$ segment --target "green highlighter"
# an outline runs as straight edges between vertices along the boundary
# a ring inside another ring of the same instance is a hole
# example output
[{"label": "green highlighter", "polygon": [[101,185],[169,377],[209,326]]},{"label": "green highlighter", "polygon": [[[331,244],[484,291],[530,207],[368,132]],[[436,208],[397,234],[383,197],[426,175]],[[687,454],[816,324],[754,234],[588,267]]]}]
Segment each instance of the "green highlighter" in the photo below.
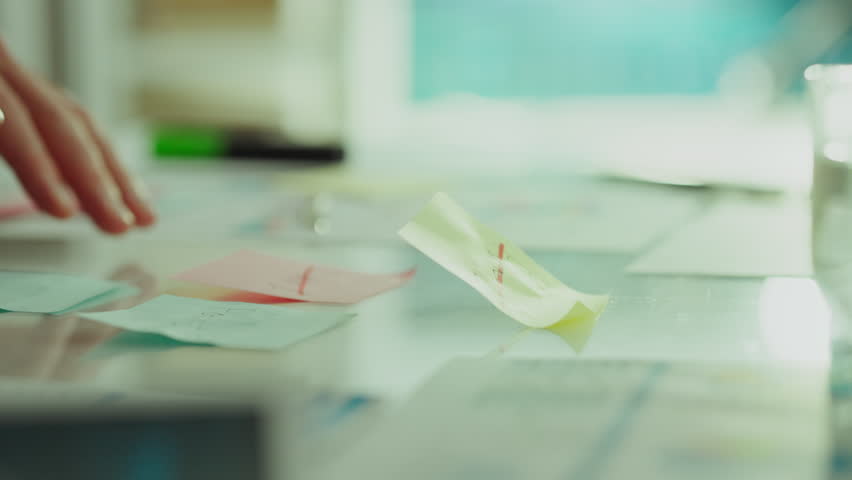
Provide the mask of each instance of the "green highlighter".
[{"label": "green highlighter", "polygon": [[158,126],[152,130],[152,149],[156,160],[166,162],[184,162],[189,161],[212,162],[220,162],[238,160],[263,160],[318,164],[329,164],[342,162],[344,154],[342,147],[338,145],[328,145],[310,146],[295,144],[287,140],[280,132],[244,129],[227,129],[211,127],[183,126]]}]

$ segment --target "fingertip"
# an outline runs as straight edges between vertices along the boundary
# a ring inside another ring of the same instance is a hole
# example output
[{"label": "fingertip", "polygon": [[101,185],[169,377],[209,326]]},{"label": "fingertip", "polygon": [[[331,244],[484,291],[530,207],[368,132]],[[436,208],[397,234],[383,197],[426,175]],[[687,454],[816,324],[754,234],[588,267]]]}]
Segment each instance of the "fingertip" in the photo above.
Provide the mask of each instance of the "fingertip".
[{"label": "fingertip", "polygon": [[131,211],[131,210],[123,206],[119,206],[117,209],[122,223],[129,227],[135,225],[137,220],[135,215]]},{"label": "fingertip", "polygon": [[57,218],[66,219],[74,216],[79,209],[79,204],[77,201],[75,196],[66,188],[62,187],[57,187],[55,191],[57,199]]},{"label": "fingertip", "polygon": [[138,217],[137,226],[141,227],[145,227],[145,228],[154,226],[157,222],[157,220],[156,216],[153,216],[149,217]]},{"label": "fingertip", "polygon": [[157,217],[154,211],[148,205],[142,204],[133,209],[135,217],[135,225],[142,227],[149,227],[155,224],[157,220]]},{"label": "fingertip", "polygon": [[60,193],[62,190],[55,190],[53,195],[46,199],[36,202],[37,208],[47,214],[58,219],[67,219],[73,217],[77,214],[79,209],[76,201],[69,200],[67,197]]},{"label": "fingertip", "polygon": [[127,194],[128,204],[136,217],[136,225],[144,227],[150,226],[156,223],[157,216],[151,205],[150,200],[151,196],[150,191],[145,183],[138,179],[131,179],[129,192],[124,192]]},{"label": "fingertip", "polygon": [[53,212],[50,212],[51,215],[58,219],[63,220],[69,219],[75,216],[76,211],[67,209],[59,209]]},{"label": "fingertip", "polygon": [[124,233],[131,229],[135,222],[135,217],[126,207],[109,202],[98,204],[95,208],[87,210],[91,219],[102,232],[112,235],[119,235]]},{"label": "fingertip", "polygon": [[116,236],[121,235],[125,233],[130,229],[130,225],[123,221],[107,220],[99,219],[95,219],[95,223],[101,231],[107,234]]}]

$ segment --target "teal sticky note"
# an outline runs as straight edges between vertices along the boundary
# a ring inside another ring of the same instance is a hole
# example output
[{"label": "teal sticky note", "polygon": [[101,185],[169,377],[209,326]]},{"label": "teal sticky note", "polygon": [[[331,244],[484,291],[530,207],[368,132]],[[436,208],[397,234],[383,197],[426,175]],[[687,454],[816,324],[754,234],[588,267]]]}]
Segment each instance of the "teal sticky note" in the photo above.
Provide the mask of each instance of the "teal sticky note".
[{"label": "teal sticky note", "polygon": [[80,314],[82,317],[134,331],[159,334],[188,343],[209,344],[233,348],[269,350],[280,349],[335,327],[353,316],[337,307],[317,307],[275,306],[236,302],[222,302],[166,295],[162,295],[150,301],[126,310]]},{"label": "teal sticky note", "polygon": [[52,273],[28,272],[0,271],[0,310],[30,313],[48,313],[52,314],[70,311],[89,300],[121,287],[126,284],[90,277]]},{"label": "teal sticky note", "polygon": [[139,294],[139,289],[133,286],[125,284],[119,284],[118,286],[104,293],[86,300],[65,310],[51,313],[54,315],[61,315],[77,311],[84,311],[112,302],[135,295]]}]

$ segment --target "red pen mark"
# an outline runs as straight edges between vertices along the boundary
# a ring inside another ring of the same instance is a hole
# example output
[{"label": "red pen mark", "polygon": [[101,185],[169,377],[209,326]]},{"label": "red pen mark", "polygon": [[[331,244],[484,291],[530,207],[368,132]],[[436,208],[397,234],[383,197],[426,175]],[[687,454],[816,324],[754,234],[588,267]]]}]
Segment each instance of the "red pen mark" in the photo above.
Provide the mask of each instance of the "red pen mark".
[{"label": "red pen mark", "polygon": [[309,278],[314,268],[312,265],[303,272],[299,286],[298,293],[300,295],[304,295],[305,288]]},{"label": "red pen mark", "polygon": [[504,251],[505,247],[503,243],[499,243],[498,258],[500,261],[498,268],[497,277],[498,283],[503,284],[503,268],[502,261],[504,257]]}]

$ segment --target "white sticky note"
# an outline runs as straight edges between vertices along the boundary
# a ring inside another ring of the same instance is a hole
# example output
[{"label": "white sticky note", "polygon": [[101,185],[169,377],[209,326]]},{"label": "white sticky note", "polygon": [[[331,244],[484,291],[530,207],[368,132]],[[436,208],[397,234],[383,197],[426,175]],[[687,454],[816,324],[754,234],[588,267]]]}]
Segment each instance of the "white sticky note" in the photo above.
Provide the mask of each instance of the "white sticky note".
[{"label": "white sticky note", "polygon": [[582,350],[597,319],[609,301],[609,295],[589,295],[571,289],[542,268],[519,248],[501,235],[476,221],[444,193],[437,193],[426,207],[410,222],[398,232],[405,240],[477,290],[499,309],[525,326],[550,330],[564,339],[576,350]]},{"label": "white sticky note", "polygon": [[126,284],[99,279],[79,276],[51,273],[2,271],[0,275],[0,309],[8,311],[31,313],[64,313],[75,309],[84,302],[88,306],[93,306],[89,300],[120,288],[127,288]]},{"label": "white sticky note", "polygon": [[167,295],[163,295],[128,310],[82,314],[83,317],[130,330],[164,335],[180,341],[195,343],[204,343],[234,348],[255,349],[280,349],[337,326],[353,316],[336,309],[332,311],[309,310],[291,307],[262,305],[237,302],[220,302]]},{"label": "white sticky note", "polygon": [[[689,219],[701,206],[702,196],[694,191],[679,190],[668,187],[643,185],[631,183],[602,181],[572,184],[557,192],[547,189],[540,192],[526,192],[522,195],[488,196],[480,198],[470,195],[455,198],[464,203],[482,221],[501,232],[511,232],[512,240],[524,248],[540,250],[565,251],[634,253],[640,251],[680,222]],[[467,196],[477,203],[466,203]]]},{"label": "white sticky note", "polygon": [[687,224],[628,266],[627,271],[633,273],[689,275],[709,275],[747,277],[780,276],[810,276],[813,272],[810,239],[810,215],[807,200],[802,198],[755,199],[732,196],[721,199],[704,215]]}]

